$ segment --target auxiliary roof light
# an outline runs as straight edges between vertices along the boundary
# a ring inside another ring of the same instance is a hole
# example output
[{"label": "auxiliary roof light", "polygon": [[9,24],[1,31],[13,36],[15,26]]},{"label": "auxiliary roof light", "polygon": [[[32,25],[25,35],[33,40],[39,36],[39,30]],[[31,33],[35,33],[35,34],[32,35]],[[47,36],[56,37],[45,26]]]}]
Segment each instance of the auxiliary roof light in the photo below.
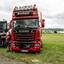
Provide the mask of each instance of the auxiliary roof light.
[{"label": "auxiliary roof light", "polygon": [[18,10],[18,8],[19,7],[15,6],[14,10]]}]

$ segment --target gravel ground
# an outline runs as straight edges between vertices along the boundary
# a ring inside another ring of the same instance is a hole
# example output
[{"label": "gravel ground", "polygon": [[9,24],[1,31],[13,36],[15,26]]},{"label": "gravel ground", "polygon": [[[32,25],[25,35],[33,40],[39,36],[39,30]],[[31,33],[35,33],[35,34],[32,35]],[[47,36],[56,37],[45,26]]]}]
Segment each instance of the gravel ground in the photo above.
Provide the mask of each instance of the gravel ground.
[{"label": "gravel ground", "polygon": [[0,56],[0,64],[28,64],[24,62],[21,62],[14,60],[7,58],[3,56]]}]

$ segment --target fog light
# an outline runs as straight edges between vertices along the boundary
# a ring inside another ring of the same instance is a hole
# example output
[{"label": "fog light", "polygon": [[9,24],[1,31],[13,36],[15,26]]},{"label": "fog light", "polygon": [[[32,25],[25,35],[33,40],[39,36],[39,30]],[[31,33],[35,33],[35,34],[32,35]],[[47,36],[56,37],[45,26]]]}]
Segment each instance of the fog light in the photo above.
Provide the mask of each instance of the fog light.
[{"label": "fog light", "polygon": [[39,47],[41,45],[39,44],[35,44],[35,47]]}]

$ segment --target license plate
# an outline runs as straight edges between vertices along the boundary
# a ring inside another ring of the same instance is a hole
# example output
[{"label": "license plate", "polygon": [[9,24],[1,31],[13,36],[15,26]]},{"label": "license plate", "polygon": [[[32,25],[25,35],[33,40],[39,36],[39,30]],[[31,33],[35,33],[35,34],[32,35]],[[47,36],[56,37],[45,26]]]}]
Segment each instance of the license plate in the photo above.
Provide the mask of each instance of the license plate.
[{"label": "license plate", "polygon": [[28,52],[28,50],[21,50],[21,52]]}]

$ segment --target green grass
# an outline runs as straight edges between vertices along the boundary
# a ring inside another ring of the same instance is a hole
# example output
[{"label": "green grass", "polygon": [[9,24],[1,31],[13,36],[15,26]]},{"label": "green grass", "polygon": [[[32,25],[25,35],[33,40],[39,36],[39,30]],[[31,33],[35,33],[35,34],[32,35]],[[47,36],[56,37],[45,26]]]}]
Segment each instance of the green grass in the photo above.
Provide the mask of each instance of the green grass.
[{"label": "green grass", "polygon": [[43,34],[42,40],[43,38],[44,43],[48,43],[60,45],[59,44],[61,45],[64,44],[64,34]]},{"label": "green grass", "polygon": [[39,60],[41,63],[42,64],[64,64],[64,34],[43,34],[42,38],[43,40],[43,47],[41,53],[37,54],[36,52],[36,54],[30,53],[17,53],[11,52],[7,52],[5,48],[0,48],[0,55],[4,55],[6,57],[17,60],[18,61],[24,61],[30,64],[31,61],[35,59]]}]

